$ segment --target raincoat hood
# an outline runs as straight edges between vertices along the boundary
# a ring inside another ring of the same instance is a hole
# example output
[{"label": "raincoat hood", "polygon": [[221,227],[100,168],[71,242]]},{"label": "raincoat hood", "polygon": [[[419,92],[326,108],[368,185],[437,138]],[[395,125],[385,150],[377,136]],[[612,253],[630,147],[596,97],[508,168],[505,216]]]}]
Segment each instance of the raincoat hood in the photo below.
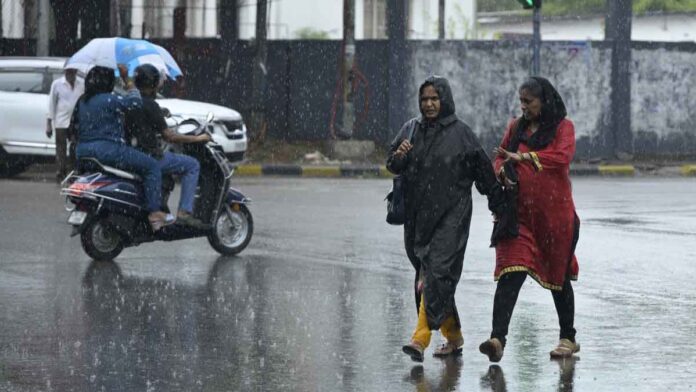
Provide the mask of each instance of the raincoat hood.
[{"label": "raincoat hood", "polygon": [[[440,111],[438,115],[438,120],[441,121],[455,114],[455,105],[450,85],[447,79],[440,76],[435,75],[428,77],[420,87],[418,97],[419,111],[420,109],[420,97],[424,88],[429,85],[432,85],[436,90],[440,99]],[[426,119],[421,110],[421,114],[423,115],[422,119]]]}]

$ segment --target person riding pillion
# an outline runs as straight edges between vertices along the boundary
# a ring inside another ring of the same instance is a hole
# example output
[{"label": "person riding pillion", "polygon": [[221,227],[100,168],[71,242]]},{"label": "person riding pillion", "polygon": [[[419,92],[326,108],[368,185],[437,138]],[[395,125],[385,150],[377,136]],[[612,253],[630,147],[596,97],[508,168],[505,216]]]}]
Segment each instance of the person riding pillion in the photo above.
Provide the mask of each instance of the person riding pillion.
[{"label": "person riding pillion", "polygon": [[142,107],[142,100],[139,91],[132,86],[132,82],[128,77],[128,69],[124,66],[119,66],[121,77],[128,88],[127,96],[120,96],[113,93],[115,82],[115,69],[95,65],[88,73],[85,79],[85,92],[76,105],[75,120],[80,124],[77,126],[78,140],[76,151],[77,158],[95,158],[104,164],[137,173],[143,180],[147,209],[149,213],[148,220],[154,232],[170,222],[165,212],[161,211],[161,172],[155,160],[149,156],[125,144],[122,116],[129,111]]}]

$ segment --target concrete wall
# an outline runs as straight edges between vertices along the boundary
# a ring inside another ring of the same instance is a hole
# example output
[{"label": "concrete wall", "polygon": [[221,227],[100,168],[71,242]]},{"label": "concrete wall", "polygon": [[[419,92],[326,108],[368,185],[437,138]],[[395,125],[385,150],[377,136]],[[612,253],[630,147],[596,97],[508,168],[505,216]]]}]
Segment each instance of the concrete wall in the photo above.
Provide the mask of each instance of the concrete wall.
[{"label": "concrete wall", "polygon": [[[411,59],[403,65],[410,76],[402,91],[408,98],[408,114],[402,121],[418,114],[417,88],[428,75],[437,73],[450,79],[459,116],[477,132],[486,148],[498,143],[510,118],[518,112],[517,88],[528,75],[532,52],[524,42],[500,41],[408,41],[406,49]],[[696,43],[632,42],[632,127],[635,153],[640,156],[681,157],[696,157]],[[312,41],[290,40],[269,42],[268,79],[263,94],[266,100],[269,136],[289,140],[320,140],[328,137],[337,78],[340,41]],[[608,132],[611,51],[607,42],[545,42],[542,47],[541,73],[551,80],[564,98],[570,117],[575,122],[579,158],[591,158],[599,155],[598,144]],[[251,108],[253,47],[249,41],[229,42],[224,46],[219,39],[186,40],[176,49],[173,40],[160,40],[160,44],[171,50],[186,73],[188,98],[225,105],[238,110],[247,118]],[[396,130],[388,126],[389,111],[395,108],[389,103],[389,46],[386,40],[362,41],[357,42],[357,57],[360,71],[365,75],[367,86],[361,85],[355,100],[356,110],[368,109],[366,116],[360,118],[354,137],[388,143]],[[31,55],[35,44],[33,40],[0,39],[0,55]],[[339,106],[336,118],[341,119]]]},{"label": "concrete wall", "polygon": [[[427,76],[434,73],[447,77],[451,82],[459,116],[480,135],[483,143],[490,146],[498,142],[510,117],[519,113],[517,88],[527,76],[531,57],[530,48],[524,42],[442,42],[409,42],[412,66],[412,79],[407,92],[413,104],[413,114],[417,113],[417,88]],[[696,69],[692,66],[696,58],[696,44],[634,43],[632,72],[632,124],[635,152],[640,155],[670,154],[676,151],[683,154],[696,154],[696,100],[692,98],[696,92]],[[605,42],[546,42],[542,48],[541,63],[542,75],[550,79],[564,98],[571,119],[575,122],[579,157],[592,157],[601,132],[607,132],[609,99],[611,50]]]}]

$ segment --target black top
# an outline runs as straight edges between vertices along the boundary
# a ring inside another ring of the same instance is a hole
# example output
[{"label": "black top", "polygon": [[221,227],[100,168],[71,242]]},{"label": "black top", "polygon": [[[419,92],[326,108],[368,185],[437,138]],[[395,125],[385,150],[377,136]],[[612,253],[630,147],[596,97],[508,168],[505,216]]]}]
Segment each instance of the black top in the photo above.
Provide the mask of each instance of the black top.
[{"label": "black top", "polygon": [[160,107],[154,99],[147,97],[142,97],[143,105],[141,109],[128,112],[125,120],[126,140],[136,139],[135,147],[147,154],[159,159],[164,155],[160,143],[161,137],[167,125]]}]

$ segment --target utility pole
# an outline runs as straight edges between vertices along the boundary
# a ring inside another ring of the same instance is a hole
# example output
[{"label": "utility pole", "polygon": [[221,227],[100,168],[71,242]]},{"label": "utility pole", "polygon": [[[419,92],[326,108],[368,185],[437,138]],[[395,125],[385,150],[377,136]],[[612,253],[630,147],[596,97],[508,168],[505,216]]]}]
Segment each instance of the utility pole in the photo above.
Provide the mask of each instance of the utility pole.
[{"label": "utility pole", "polygon": [[387,26],[389,53],[388,68],[389,77],[388,84],[388,129],[390,133],[389,138],[396,132],[407,119],[407,108],[411,108],[406,99],[407,70],[409,67],[406,44],[407,30],[408,21],[407,6],[408,0],[387,0]]},{"label": "utility pole", "polygon": [[343,92],[342,99],[343,108],[342,125],[339,130],[338,135],[340,138],[347,139],[351,138],[354,130],[355,120],[354,101],[353,103],[354,93],[352,90],[354,76],[355,56],[356,50],[354,33],[355,27],[355,4],[354,0],[344,0],[343,19],[343,43],[342,64],[341,68]]},{"label": "utility pole", "polygon": [[110,0],[110,32],[112,36],[121,36],[120,5],[120,0]]},{"label": "utility pole", "polygon": [[605,24],[606,28],[605,35],[605,40],[610,42],[612,50],[611,62],[610,97],[610,116],[608,134],[605,135],[605,145],[607,152],[622,160],[630,158],[633,152],[633,136],[631,130],[631,74],[630,70],[631,58],[632,0],[613,0],[608,2],[608,14]]},{"label": "utility pole", "polygon": [[533,21],[532,58],[531,75],[535,76],[540,74],[540,58],[541,36],[540,32],[542,0],[516,0],[522,5],[524,9],[533,9]]},{"label": "utility pole", "polygon": [[37,48],[36,52],[37,56],[49,56],[50,35],[49,37],[50,29],[50,20],[49,16],[50,12],[50,7],[49,0],[38,0],[37,30]]},{"label": "utility pole", "polygon": [[253,86],[252,95],[252,104],[251,119],[252,131],[255,132],[258,140],[265,139],[266,127],[264,101],[266,86],[267,66],[266,68],[267,52],[267,0],[257,0],[256,28],[255,43],[256,49],[252,79]]},{"label": "utility pole", "polygon": [[220,11],[221,15],[220,19],[221,23],[220,29],[220,33],[223,44],[228,44],[239,39],[239,30],[238,28],[239,24],[238,0],[228,0],[220,3]]},{"label": "utility pole", "polygon": [[540,32],[541,12],[541,3],[540,1],[538,7],[535,6],[533,10],[533,48],[532,71],[532,76],[540,75],[540,58],[541,36]]},{"label": "utility pole", "polygon": [[445,0],[439,0],[438,7],[438,39],[440,40],[444,40],[445,38]]}]

